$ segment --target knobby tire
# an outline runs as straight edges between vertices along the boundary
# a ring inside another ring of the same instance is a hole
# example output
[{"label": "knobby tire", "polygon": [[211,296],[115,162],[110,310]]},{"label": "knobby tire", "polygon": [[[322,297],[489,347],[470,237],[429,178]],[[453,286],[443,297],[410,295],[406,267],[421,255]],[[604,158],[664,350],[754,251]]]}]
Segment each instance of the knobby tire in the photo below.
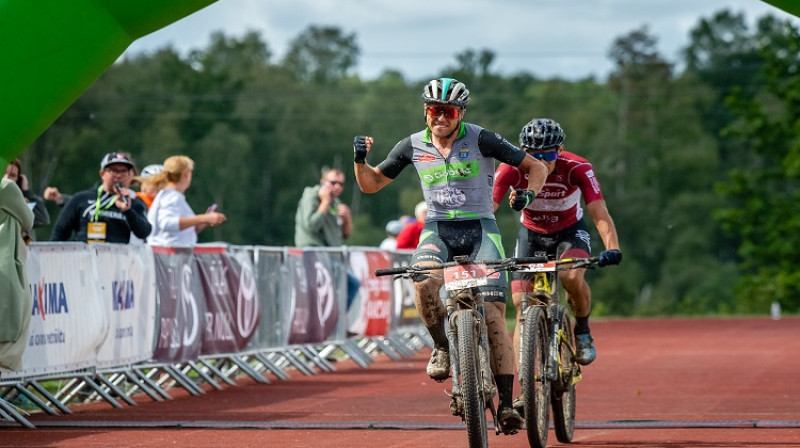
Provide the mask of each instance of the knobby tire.
[{"label": "knobby tire", "polygon": [[524,395],[526,431],[531,448],[545,448],[549,429],[550,384],[545,377],[545,367],[547,362],[548,344],[549,340],[545,308],[537,306],[531,306],[526,311],[524,330],[522,337],[523,354],[520,372],[522,380],[522,391]]},{"label": "knobby tire", "polygon": [[566,340],[560,342],[561,363],[558,387],[552,388],[551,397],[555,434],[560,443],[570,443],[573,437],[576,406],[576,387],[573,383],[573,375],[577,368],[575,359],[573,355],[573,350],[576,346],[572,319],[565,308],[559,307],[559,312],[556,318],[560,319],[560,326]]},{"label": "knobby tire", "polygon": [[478,356],[479,335],[476,330],[476,325],[474,317],[471,311],[466,310],[458,312],[456,323],[458,339],[458,349],[464,410],[464,420],[467,428],[469,448],[488,448],[488,435],[486,422],[485,403],[479,365],[480,363]]}]

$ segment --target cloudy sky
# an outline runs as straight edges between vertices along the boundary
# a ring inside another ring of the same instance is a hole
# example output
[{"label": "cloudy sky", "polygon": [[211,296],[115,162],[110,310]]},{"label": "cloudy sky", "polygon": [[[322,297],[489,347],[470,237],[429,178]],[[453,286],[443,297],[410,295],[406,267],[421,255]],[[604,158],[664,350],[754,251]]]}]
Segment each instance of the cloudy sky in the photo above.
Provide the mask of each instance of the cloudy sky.
[{"label": "cloudy sky", "polygon": [[239,37],[249,30],[258,31],[273,53],[273,63],[283,57],[290,41],[311,25],[339,27],[346,34],[354,33],[361,52],[357,72],[364,79],[372,79],[387,69],[398,69],[408,80],[422,80],[434,76],[442,69],[455,63],[454,55],[468,49],[493,51],[496,56],[492,69],[505,75],[524,71],[545,78],[556,76],[573,80],[593,75],[603,80],[612,67],[607,55],[613,40],[645,25],[657,39],[661,56],[671,61],[677,61],[680,49],[688,43],[688,34],[701,18],[707,18],[724,9],[744,13],[749,25],[765,14],[791,20],[800,28],[800,19],[760,0],[463,0],[448,2],[432,2],[427,0],[219,0],[206,8],[134,42],[123,56],[150,51],[170,45],[182,53],[208,45],[210,32],[221,31],[230,36]]}]

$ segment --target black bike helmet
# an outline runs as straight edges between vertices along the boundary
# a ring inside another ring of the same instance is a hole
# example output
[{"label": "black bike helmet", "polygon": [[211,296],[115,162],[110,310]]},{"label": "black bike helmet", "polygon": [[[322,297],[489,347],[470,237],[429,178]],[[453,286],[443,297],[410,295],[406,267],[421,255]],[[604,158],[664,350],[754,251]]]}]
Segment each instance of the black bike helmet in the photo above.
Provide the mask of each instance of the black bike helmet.
[{"label": "black bike helmet", "polygon": [[538,118],[532,120],[523,127],[520,133],[519,138],[520,146],[537,150],[542,150],[561,147],[565,138],[565,134],[562,128],[556,121],[546,118]]},{"label": "black bike helmet", "polygon": [[469,102],[469,91],[463,83],[453,78],[441,78],[432,80],[424,87],[422,97],[426,104],[433,103],[453,105],[461,108],[466,107]]}]

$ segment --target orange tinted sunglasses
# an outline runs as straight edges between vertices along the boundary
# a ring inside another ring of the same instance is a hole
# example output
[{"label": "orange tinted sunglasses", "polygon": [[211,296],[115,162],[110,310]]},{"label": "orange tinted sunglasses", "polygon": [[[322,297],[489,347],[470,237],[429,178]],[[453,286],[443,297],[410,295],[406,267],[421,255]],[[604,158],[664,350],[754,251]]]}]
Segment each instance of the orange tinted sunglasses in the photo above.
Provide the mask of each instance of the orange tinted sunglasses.
[{"label": "orange tinted sunglasses", "polygon": [[458,117],[459,112],[459,108],[451,106],[435,105],[431,105],[426,107],[426,113],[431,117],[437,117],[442,114],[447,119],[454,119]]}]

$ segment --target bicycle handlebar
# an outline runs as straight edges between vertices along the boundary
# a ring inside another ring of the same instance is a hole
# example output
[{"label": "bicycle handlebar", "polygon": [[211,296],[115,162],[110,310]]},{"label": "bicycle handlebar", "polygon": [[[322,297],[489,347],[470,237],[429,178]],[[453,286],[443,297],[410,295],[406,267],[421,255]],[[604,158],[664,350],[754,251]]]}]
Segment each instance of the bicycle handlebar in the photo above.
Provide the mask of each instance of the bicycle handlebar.
[{"label": "bicycle handlebar", "polygon": [[[489,266],[497,266],[499,270],[505,270],[512,271],[524,269],[524,265],[541,263],[545,263],[550,261],[556,261],[543,256],[537,257],[514,257],[492,260],[463,260],[420,266],[406,266],[375,270],[375,276],[397,275],[419,273],[465,264],[483,264]],[[567,265],[572,265],[566,269],[589,268],[594,268],[599,261],[599,257],[591,257],[587,258],[574,258],[558,260],[556,262],[556,266]]]}]

